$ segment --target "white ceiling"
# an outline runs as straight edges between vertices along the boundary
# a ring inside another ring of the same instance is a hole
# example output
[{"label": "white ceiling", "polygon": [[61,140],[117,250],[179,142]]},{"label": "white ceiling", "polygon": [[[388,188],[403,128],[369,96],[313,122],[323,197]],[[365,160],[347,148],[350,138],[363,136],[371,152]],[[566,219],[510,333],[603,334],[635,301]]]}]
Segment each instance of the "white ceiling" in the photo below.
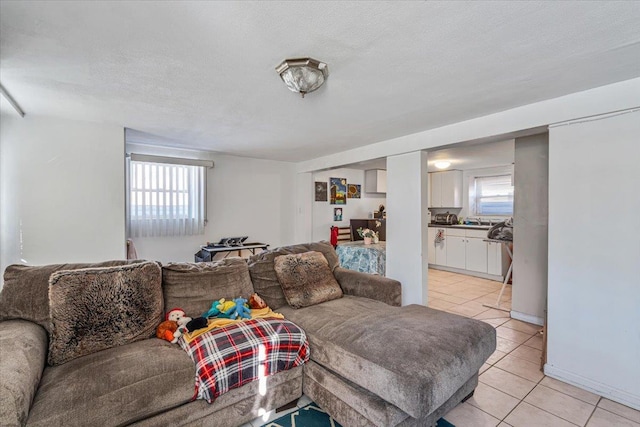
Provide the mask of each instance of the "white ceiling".
[{"label": "white ceiling", "polygon": [[[218,151],[246,156],[293,161],[305,160],[575,92],[640,76],[640,2],[425,2],[58,2],[0,1],[0,81],[27,113],[103,122],[135,129],[138,142],[149,142],[148,134],[161,136],[163,144]],[[287,89],[273,69],[285,57],[311,56],[328,63],[330,75],[324,87],[302,99]]]}]

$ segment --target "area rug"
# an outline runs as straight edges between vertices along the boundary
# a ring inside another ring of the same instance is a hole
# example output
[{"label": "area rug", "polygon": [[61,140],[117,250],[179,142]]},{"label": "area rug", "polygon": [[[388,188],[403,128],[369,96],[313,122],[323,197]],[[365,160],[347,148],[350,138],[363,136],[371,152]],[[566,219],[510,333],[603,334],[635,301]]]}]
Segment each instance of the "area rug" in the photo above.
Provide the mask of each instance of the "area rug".
[{"label": "area rug", "polygon": [[[263,425],[262,427],[343,427],[338,422],[333,419],[314,402],[311,403],[301,408],[280,417],[270,422]],[[437,421],[436,427],[456,427],[442,418]]]}]

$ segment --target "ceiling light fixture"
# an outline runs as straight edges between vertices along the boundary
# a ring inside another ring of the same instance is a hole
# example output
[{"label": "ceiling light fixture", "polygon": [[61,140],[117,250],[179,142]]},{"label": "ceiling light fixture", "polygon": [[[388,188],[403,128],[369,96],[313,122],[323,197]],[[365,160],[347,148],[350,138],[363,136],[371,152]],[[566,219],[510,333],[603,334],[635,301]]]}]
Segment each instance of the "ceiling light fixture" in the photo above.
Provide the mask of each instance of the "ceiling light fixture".
[{"label": "ceiling light fixture", "polygon": [[451,164],[450,162],[446,161],[436,161],[434,164],[435,167],[439,169],[444,169],[448,168]]},{"label": "ceiling light fixture", "polygon": [[321,87],[329,75],[327,64],[311,58],[297,58],[293,59],[286,59],[276,67],[276,70],[284,82],[290,90],[301,94],[304,99],[305,94],[315,91]]}]

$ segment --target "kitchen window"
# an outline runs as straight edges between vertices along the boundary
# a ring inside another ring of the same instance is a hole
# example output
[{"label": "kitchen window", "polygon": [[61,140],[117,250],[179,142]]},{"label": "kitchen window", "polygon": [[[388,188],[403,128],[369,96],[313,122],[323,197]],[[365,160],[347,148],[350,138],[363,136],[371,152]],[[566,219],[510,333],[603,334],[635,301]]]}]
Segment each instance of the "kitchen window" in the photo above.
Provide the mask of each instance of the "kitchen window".
[{"label": "kitchen window", "polygon": [[475,194],[475,199],[473,205],[475,215],[482,216],[492,216],[496,215],[509,216],[513,216],[514,188],[512,182],[512,177],[511,174],[504,175],[475,177],[473,183],[473,194]]},{"label": "kitchen window", "polygon": [[129,160],[128,181],[127,220],[129,237],[182,236],[203,234],[206,223],[206,182],[208,163],[212,166],[213,162],[152,156],[132,155]]}]

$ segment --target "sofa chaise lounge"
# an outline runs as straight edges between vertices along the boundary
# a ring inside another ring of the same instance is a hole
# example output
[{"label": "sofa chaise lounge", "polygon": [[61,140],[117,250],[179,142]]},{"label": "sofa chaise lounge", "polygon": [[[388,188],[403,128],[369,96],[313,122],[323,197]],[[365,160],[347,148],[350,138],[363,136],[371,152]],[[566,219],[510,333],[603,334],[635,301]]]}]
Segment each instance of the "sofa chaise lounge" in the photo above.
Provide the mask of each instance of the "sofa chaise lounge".
[{"label": "sofa chaise lounge", "polygon": [[[0,426],[140,425],[237,426],[300,397],[304,392],[344,426],[433,426],[436,420],[472,393],[477,384],[479,369],[496,348],[495,330],[486,323],[417,305],[401,306],[401,284],[395,280],[342,269],[332,246],[327,241],[275,249],[254,255],[247,261],[234,257],[211,263],[172,263],[161,267],[161,292],[158,302],[165,310],[180,306],[191,316],[197,316],[208,309],[212,301],[224,297],[258,293],[270,307],[301,327],[309,340],[310,360],[302,366],[267,377],[266,391],[253,382],[219,396],[212,404],[192,399],[194,392],[194,364],[180,347],[147,334],[133,342],[81,356],[55,366],[47,366],[48,344],[52,327],[49,300],[49,281],[55,271],[83,269],[122,269],[131,264],[121,261],[92,264],[56,265],[33,267],[15,265],[7,268],[0,298],[0,400]],[[310,252],[322,252],[342,291],[343,297],[296,309],[289,307],[273,265],[277,256]]]}]

